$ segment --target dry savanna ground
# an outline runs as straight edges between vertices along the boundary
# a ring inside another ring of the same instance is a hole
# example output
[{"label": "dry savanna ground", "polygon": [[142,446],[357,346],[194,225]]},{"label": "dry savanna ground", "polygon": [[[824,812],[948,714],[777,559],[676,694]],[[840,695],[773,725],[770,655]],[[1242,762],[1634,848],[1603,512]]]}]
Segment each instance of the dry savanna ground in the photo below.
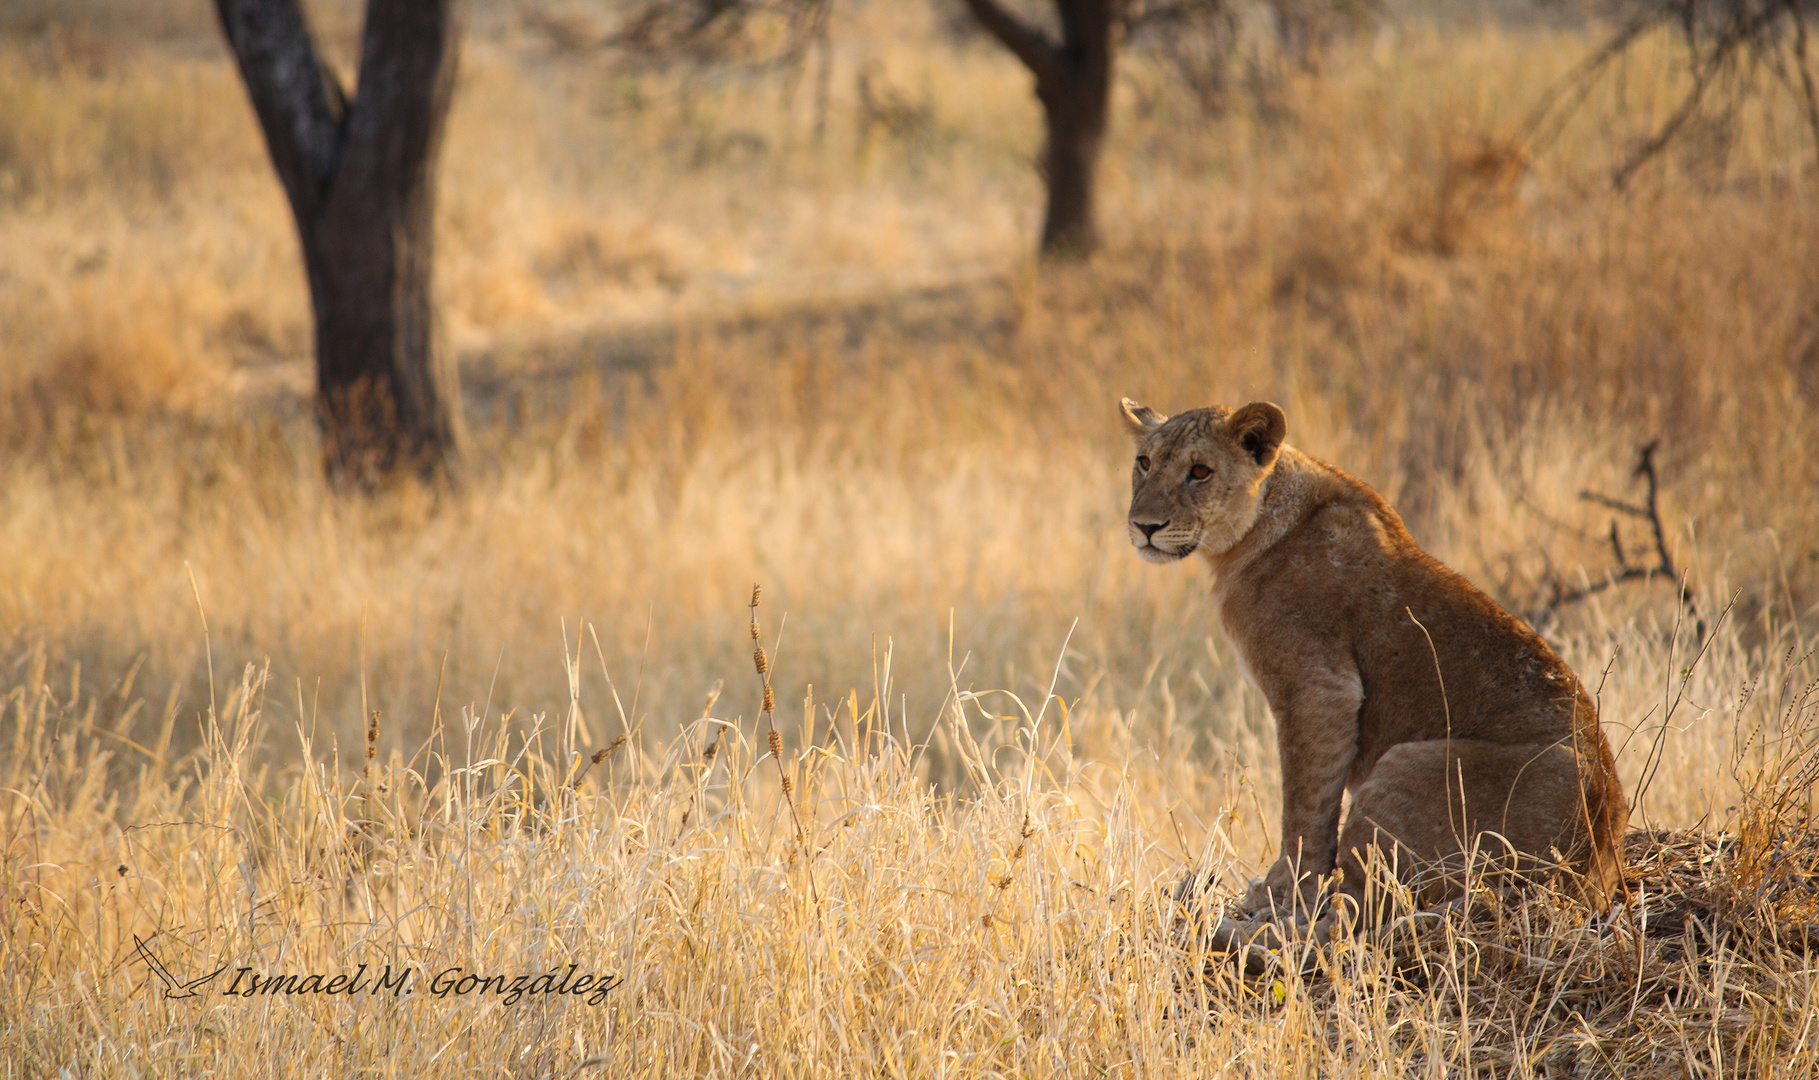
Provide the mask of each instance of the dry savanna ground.
[{"label": "dry savanna ground", "polygon": [[[1819,614],[1819,177],[1797,99],[1770,77],[1759,96],[1714,102],[1620,193],[1609,177],[1688,85],[1670,39],[1647,41],[1554,126],[1527,127],[1534,103],[1600,41],[1597,23],[1394,5],[1379,29],[1338,43],[1317,72],[1280,64],[1254,25],[1236,86],[1215,114],[1152,58],[1125,64],[1103,179],[1106,249],[1087,266],[1036,265],[1038,113],[1020,68],[944,12],[876,1],[837,12],[824,110],[813,71],[632,69],[593,49],[598,6],[477,4],[443,158],[437,277],[445,346],[459,354],[474,436],[462,489],[340,499],[320,479],[310,415],[307,300],[288,213],[203,0],[23,0],[0,19],[0,1075],[1797,1076],[1819,1072],[1819,932],[1811,819]],[[1598,694],[1634,808],[1626,895],[1604,919],[1543,891],[1400,920],[1380,934],[1243,973],[1175,934],[1167,889],[1196,863],[1229,895],[1271,854],[1279,796],[1272,725],[1213,622],[1204,568],[1142,565],[1123,537],[1129,447],[1114,418],[1124,393],[1164,409],[1269,398],[1287,409],[1292,442],[1376,484],[1424,545],[1540,626]],[[1662,540],[1677,575],[1561,598],[1659,558],[1650,522],[1580,495],[1638,504],[1640,448],[1655,442]],[[609,989],[518,997],[469,980],[552,972]],[[356,5],[321,6],[330,54],[351,67]],[[309,973],[365,978],[359,993],[296,993]],[[770,686],[751,658],[754,580]]]}]

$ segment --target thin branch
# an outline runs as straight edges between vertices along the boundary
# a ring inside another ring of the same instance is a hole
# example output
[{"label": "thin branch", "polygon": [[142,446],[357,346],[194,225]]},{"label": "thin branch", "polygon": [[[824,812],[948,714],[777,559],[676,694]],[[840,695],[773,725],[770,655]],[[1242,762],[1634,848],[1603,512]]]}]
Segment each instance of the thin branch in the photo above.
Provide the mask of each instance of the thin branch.
[{"label": "thin branch", "polygon": [[1658,576],[1663,572],[1657,567],[1630,567],[1584,587],[1567,590],[1556,587],[1556,592],[1547,605],[1550,611],[1581,601],[1619,585],[1633,581],[1644,581]]},{"label": "thin branch", "polygon": [[[1600,47],[1544,93],[1521,128],[1520,140],[1533,155],[1555,140],[1613,62],[1629,53],[1644,36],[1666,24],[1684,49],[1692,85],[1665,122],[1629,154],[1612,174],[1613,187],[1621,191],[1640,169],[1662,153],[1695,120],[1715,85],[1722,85],[1734,111],[1737,98],[1750,93],[1762,68],[1772,71],[1800,104],[1819,155],[1819,89],[1806,61],[1807,29],[1802,0],[1734,0],[1724,3],[1707,3],[1702,0],[1640,0],[1638,12]],[[1795,79],[1782,55],[1790,37],[1800,73]]]},{"label": "thin branch", "polygon": [[1148,2],[1129,0],[1118,13],[1119,20],[1126,31],[1131,32],[1152,26],[1182,25],[1199,19],[1223,16],[1231,11],[1231,4],[1224,0],[1154,0]]},{"label": "thin branch", "polygon": [[1702,56],[1699,50],[1691,4],[1685,19],[1685,32],[1693,70],[1694,85],[1676,111],[1654,136],[1644,142],[1612,176],[1613,186],[1620,192],[1640,168],[1659,155],[1696,113],[1711,85],[1730,63],[1738,49],[1747,46],[1754,51],[1760,49],[1759,35],[1786,10],[1780,5],[1771,5],[1751,18],[1736,25],[1712,46],[1708,55]]},{"label": "thin branch", "polygon": [[1647,444],[1640,453],[1640,462],[1634,475],[1645,477],[1647,485],[1646,504],[1662,572],[1677,579],[1680,575],[1675,568],[1666,540],[1665,530],[1659,513],[1657,500],[1659,484],[1654,455],[1659,445],[1659,439]]},{"label": "thin branch", "polygon": [[[663,62],[687,57],[699,61],[721,61],[740,44],[746,43],[745,30],[752,21],[766,17],[781,19],[785,28],[781,46],[765,50],[766,56],[757,66],[793,67],[814,46],[825,45],[833,0],[643,0],[632,14],[599,40],[600,45],[646,61]],[[532,16],[557,38],[574,35],[565,23],[542,16]]]},{"label": "thin branch", "polygon": [[[1538,146],[1552,141],[1572,113],[1590,92],[1597,78],[1610,63],[1625,53],[1634,42],[1669,16],[1666,10],[1657,9],[1644,11],[1596,52],[1545,92],[1532,110],[1521,128],[1520,142],[1530,145],[1531,153]],[[1560,117],[1547,138],[1540,138],[1539,134],[1545,122],[1555,115]],[[1571,101],[1566,108],[1556,113],[1556,108],[1570,96]]]},{"label": "thin branch", "polygon": [[1612,186],[1621,192],[1636,172],[1660,153],[1696,113],[1710,84],[1710,79],[1700,78],[1676,111],[1654,136],[1645,141],[1612,175]]},{"label": "thin branch", "polygon": [[1587,490],[1582,490],[1578,495],[1580,500],[1594,503],[1630,516],[1646,519],[1649,515],[1648,507],[1639,507]]},{"label": "thin branch", "polygon": [[1615,557],[1620,567],[1626,571],[1630,569],[1626,555],[1621,543],[1620,536],[1616,521],[1613,517],[1610,528],[1609,539]]},{"label": "thin branch", "polygon": [[1040,30],[1025,23],[999,5],[995,0],[965,0],[967,7],[982,26],[1019,59],[1035,76],[1039,86],[1053,85],[1062,77],[1062,69],[1056,46]]},{"label": "thin branch", "polygon": [[1639,462],[1631,477],[1644,480],[1646,487],[1643,504],[1639,506],[1588,490],[1579,493],[1579,499],[1649,522],[1652,530],[1656,560],[1652,566],[1631,565],[1621,542],[1615,517],[1611,520],[1609,541],[1618,565],[1617,571],[1585,586],[1569,589],[1552,573],[1547,575],[1551,595],[1544,608],[1549,614],[1625,583],[1665,577],[1681,584],[1681,603],[1695,620],[1700,637],[1704,638],[1704,623],[1699,617],[1696,603],[1684,585],[1684,576],[1672,558],[1658,504],[1659,477],[1654,458],[1660,442],[1654,439],[1639,450]]}]

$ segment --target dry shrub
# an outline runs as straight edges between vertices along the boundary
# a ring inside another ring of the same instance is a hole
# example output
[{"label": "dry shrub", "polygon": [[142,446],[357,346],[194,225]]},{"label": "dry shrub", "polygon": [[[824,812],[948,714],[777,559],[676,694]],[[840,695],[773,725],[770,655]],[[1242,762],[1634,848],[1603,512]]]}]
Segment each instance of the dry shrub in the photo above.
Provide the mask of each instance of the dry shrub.
[{"label": "dry shrub", "polygon": [[1516,140],[1482,137],[1454,142],[1443,152],[1435,176],[1411,184],[1410,205],[1405,219],[1397,228],[1397,240],[1412,249],[1448,257],[1458,255],[1463,247],[1510,219],[1518,201],[1519,188],[1531,165],[1527,150]]},{"label": "dry shrub", "polygon": [[633,292],[655,290],[676,293],[687,284],[687,276],[648,224],[615,230],[599,225],[575,224],[558,232],[537,257],[534,266],[549,292],[566,300],[578,293],[602,287]]},{"label": "dry shrub", "polygon": [[441,275],[437,290],[449,329],[457,344],[471,345],[487,333],[547,318],[554,312],[539,274],[514,254],[471,264],[457,271]]},{"label": "dry shrub", "polygon": [[176,419],[188,422],[219,421],[230,413],[234,384],[225,358],[201,333],[208,320],[206,299],[188,296],[181,285],[153,289],[104,271],[99,278],[74,285],[60,314],[57,336],[46,344],[36,364],[6,371],[9,422],[0,441],[13,450],[66,444],[73,433],[103,426]]},{"label": "dry shrub", "polygon": [[148,310],[134,304],[121,304],[116,297],[103,306],[87,295],[73,306],[65,339],[53,350],[48,369],[35,386],[39,400],[51,409],[72,408],[105,416],[136,416],[219,412],[226,403],[226,374],[219,362],[199,349],[187,318],[172,318],[167,307]]}]

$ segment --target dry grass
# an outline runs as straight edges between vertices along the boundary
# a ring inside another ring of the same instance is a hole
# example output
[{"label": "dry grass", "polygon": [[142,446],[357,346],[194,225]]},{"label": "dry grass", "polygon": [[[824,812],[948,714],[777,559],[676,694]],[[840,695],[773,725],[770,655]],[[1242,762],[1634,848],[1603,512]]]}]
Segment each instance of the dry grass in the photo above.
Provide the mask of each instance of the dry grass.
[{"label": "dry grass", "polygon": [[[627,721],[589,726],[579,709],[517,725],[489,711],[437,717],[422,745],[343,770],[312,724],[276,731],[267,672],[249,666],[214,705],[198,749],[166,763],[141,759],[128,782],[106,783],[118,753],[167,753],[171,727],[28,680],[7,698],[16,735],[6,784],[18,796],[1,968],[9,984],[7,1058],[24,1073],[192,1075],[207,1069],[288,1072],[291,1059],[331,1073],[566,1075],[596,1067],[613,1076],[1113,1074],[1581,1076],[1812,1075],[1819,1001],[1809,950],[1819,937],[1819,855],[1809,823],[1818,699],[1783,666],[1744,703],[1733,727],[1766,735],[1730,756],[1749,795],[1735,835],[1639,832],[1631,836],[1625,902],[1603,920],[1549,894],[1480,895],[1462,912],[1409,914],[1373,939],[1290,956],[1255,978],[1179,939],[1165,888],[1181,867],[1180,820],[1215,793],[1204,769],[1159,756],[1129,716],[952,689],[934,732],[970,783],[962,799],[930,789],[910,717],[890,711],[888,679],[862,710],[856,693],[830,707],[805,700],[784,741],[712,715],[657,739]],[[570,966],[621,982],[596,1000],[437,992],[465,974],[532,976]],[[408,993],[268,993],[228,996],[246,977],[359,975],[415,969]],[[1248,809],[1227,802],[1199,833],[1207,857],[1230,870]],[[226,965],[200,997],[171,999],[135,948],[142,937],[179,986]],[[292,764],[269,770],[258,750],[295,742]],[[1256,781],[1226,776],[1225,799]],[[799,834],[785,792],[808,812]]]},{"label": "dry grass", "polygon": [[[1810,1075],[1814,1053],[1808,805],[1819,550],[1814,176],[1792,103],[1769,97],[1611,193],[1608,170],[1676,97],[1671,52],[1644,52],[1541,153],[1516,152],[1528,104],[1594,40],[1590,32],[1402,27],[1216,121],[1145,64],[1129,66],[1105,182],[1109,250],[1090,268],[1034,268],[1036,108],[1009,60],[880,4],[845,19],[824,141],[812,139],[813,94],[765,76],[616,75],[483,5],[445,155],[439,294],[476,417],[476,478],[461,493],[337,501],[320,483],[307,411],[307,306],[286,210],[207,18],[124,4],[156,42],[54,26],[0,40],[0,779],[6,905],[0,929],[0,1072],[194,1074],[206,1070],[566,1075],[588,1062],[612,1074]],[[1635,845],[1630,902],[1606,924],[1549,899],[1482,897],[1470,912],[1249,983],[1178,948],[1157,895],[1190,861],[1210,859],[1228,890],[1269,851],[1277,793],[1270,721],[1214,628],[1201,567],[1157,571],[1124,550],[1122,393],[1165,408],[1268,397],[1288,409],[1292,440],[1377,484],[1428,547],[1522,612],[1613,568],[1605,515],[1577,492],[1631,497],[1636,447],[1659,436],[1669,539],[1709,626],[1702,656],[1667,583],[1612,589],[1544,624],[1599,695],[1637,811]],[[525,973],[571,962],[626,978],[602,1003],[167,999],[132,951],[136,933],[189,978],[221,965],[335,973],[367,963]],[[746,628],[752,579],[765,581],[766,645],[785,752],[772,764]],[[915,123],[869,123],[859,76],[871,101],[898,101]],[[810,845],[799,845],[779,777],[788,775]]]}]

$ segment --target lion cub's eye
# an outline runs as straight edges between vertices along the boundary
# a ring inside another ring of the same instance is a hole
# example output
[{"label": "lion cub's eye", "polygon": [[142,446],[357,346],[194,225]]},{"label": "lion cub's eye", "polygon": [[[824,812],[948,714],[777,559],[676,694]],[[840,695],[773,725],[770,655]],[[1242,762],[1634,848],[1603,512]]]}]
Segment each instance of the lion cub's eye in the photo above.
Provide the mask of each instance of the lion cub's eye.
[{"label": "lion cub's eye", "polygon": [[1139,456],[1136,460],[1136,464],[1140,470],[1146,472],[1150,469],[1151,465],[1150,459],[1146,456]]},{"label": "lion cub's eye", "polygon": [[1212,473],[1211,468],[1203,464],[1196,464],[1189,471],[1189,477],[1194,480],[1206,480]]}]

